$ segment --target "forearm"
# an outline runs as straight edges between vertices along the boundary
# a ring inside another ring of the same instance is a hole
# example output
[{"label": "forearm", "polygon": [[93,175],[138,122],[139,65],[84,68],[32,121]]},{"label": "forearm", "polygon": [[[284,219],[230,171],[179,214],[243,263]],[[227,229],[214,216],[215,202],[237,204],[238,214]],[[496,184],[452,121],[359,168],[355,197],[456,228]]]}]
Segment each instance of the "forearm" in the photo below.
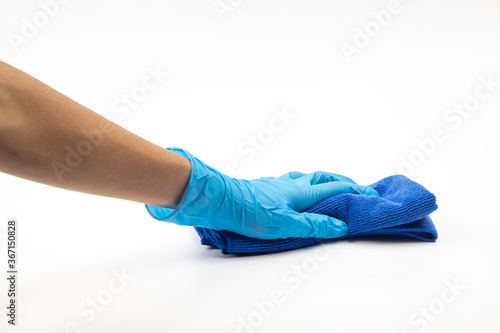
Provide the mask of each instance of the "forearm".
[{"label": "forearm", "polygon": [[70,99],[30,76],[0,61],[0,171],[23,178],[53,186],[81,192],[124,199],[159,206],[174,206],[179,203],[190,176],[190,164],[189,160],[149,142],[139,137]]}]

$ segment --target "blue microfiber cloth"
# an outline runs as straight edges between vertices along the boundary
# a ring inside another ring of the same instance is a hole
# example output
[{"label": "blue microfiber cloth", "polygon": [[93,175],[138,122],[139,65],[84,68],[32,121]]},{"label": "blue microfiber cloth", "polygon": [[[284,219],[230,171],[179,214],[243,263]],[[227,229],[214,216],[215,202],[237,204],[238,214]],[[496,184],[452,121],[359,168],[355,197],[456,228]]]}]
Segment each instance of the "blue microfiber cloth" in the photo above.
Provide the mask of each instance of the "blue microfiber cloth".
[{"label": "blue microfiber cloth", "polygon": [[[371,235],[384,235],[408,237],[425,241],[435,241],[437,237],[437,232],[431,219],[428,215],[437,209],[436,197],[422,186],[402,175],[394,175],[383,179],[373,184],[369,185],[379,193],[379,197],[350,194],[342,194],[331,197],[309,208],[305,212],[324,214],[341,219],[348,224],[348,233],[340,238],[350,238]],[[270,240],[251,238],[227,231],[219,231],[206,228],[196,227],[196,230],[201,238],[201,244],[221,249],[223,254],[236,253],[260,253],[290,250],[324,242],[323,238],[291,238]]]}]

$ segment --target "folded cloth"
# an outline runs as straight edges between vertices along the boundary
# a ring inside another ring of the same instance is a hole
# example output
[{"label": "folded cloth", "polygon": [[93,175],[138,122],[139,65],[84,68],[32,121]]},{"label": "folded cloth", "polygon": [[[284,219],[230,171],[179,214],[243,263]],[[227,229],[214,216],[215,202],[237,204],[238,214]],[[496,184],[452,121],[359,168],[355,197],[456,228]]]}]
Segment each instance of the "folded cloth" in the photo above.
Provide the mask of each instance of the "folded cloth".
[{"label": "folded cloth", "polygon": [[[437,237],[437,232],[431,219],[428,215],[437,209],[436,197],[421,185],[402,175],[394,175],[383,179],[373,184],[369,185],[379,193],[379,197],[350,194],[342,194],[331,197],[309,208],[305,212],[324,214],[340,219],[348,224],[348,234],[339,238],[350,238],[371,235],[384,235],[408,237],[425,241],[435,241]],[[195,227],[203,245],[221,249],[223,254],[236,253],[258,253],[290,250],[324,242],[323,238],[290,238],[269,240],[251,238],[227,231],[212,230],[207,228]]]}]

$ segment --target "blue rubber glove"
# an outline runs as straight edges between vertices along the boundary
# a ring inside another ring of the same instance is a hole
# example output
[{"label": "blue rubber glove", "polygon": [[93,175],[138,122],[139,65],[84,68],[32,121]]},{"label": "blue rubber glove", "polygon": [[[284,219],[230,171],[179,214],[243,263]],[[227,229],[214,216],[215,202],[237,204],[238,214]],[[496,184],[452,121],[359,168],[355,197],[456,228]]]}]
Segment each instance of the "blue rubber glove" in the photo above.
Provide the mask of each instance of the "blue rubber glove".
[{"label": "blue rubber glove", "polygon": [[251,180],[234,179],[205,164],[183,149],[177,148],[168,148],[172,151],[189,159],[191,163],[191,173],[188,185],[179,205],[174,209],[145,205],[149,212],[156,219],[184,225],[231,231],[249,237],[266,239],[297,237],[336,238],[347,234],[348,226],[342,221],[325,215],[301,212],[318,202],[337,194],[350,193],[374,196],[378,196],[377,192],[370,187],[358,185],[349,178],[331,173],[319,172],[308,174],[297,172],[290,172],[278,178],[268,177]]}]

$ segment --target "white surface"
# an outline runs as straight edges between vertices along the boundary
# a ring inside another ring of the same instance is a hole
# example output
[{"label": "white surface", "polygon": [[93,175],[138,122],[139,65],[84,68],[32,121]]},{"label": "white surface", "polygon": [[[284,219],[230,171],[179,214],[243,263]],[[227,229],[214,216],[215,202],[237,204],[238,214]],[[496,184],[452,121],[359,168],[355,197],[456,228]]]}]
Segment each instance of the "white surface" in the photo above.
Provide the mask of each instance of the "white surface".
[{"label": "white surface", "polygon": [[[274,290],[282,291],[282,303],[248,332],[500,332],[500,293],[498,192],[499,178],[498,133],[500,86],[455,128],[443,118],[447,109],[473,95],[481,77],[491,75],[500,82],[500,2],[494,1],[402,1],[402,10],[349,64],[339,48],[342,42],[352,43],[357,27],[363,29],[372,19],[370,12],[387,8],[387,1],[232,1],[234,9],[221,20],[210,1],[70,1],[32,38],[15,52],[7,37],[8,32],[20,33],[23,17],[32,17],[40,8],[37,0],[0,4],[1,58],[134,132],[162,146],[181,146],[224,172],[231,158],[240,161],[242,170],[237,177],[278,176],[290,170],[309,172],[321,169],[347,175],[365,185],[397,171],[400,157],[408,158],[417,148],[415,141],[429,138],[437,127],[447,135],[410,175],[437,195],[439,208],[432,216],[440,235],[437,243],[409,242],[342,241],[323,247],[315,247],[271,255],[235,257],[202,247],[194,230],[152,220],[142,205],[63,191],[0,174],[0,206],[1,234],[8,218],[17,218],[20,224],[20,267],[18,327],[8,326],[2,309],[1,332],[64,332],[66,323],[76,322],[78,332],[237,332],[239,317],[259,319],[255,302],[269,300]],[[113,102],[142,82],[147,67],[159,66],[171,75],[123,120],[112,112]],[[238,145],[267,126],[276,107],[286,105],[297,117],[249,162],[237,150]],[[105,294],[114,272],[123,270],[135,278],[90,320],[87,299]],[[440,313],[424,324],[414,313],[430,306]],[[464,287],[451,301],[447,283],[455,280]],[[300,279],[288,270],[304,264],[311,273]],[[6,303],[6,280],[0,280],[0,303]],[[83,302],[85,314],[77,312]]]}]

